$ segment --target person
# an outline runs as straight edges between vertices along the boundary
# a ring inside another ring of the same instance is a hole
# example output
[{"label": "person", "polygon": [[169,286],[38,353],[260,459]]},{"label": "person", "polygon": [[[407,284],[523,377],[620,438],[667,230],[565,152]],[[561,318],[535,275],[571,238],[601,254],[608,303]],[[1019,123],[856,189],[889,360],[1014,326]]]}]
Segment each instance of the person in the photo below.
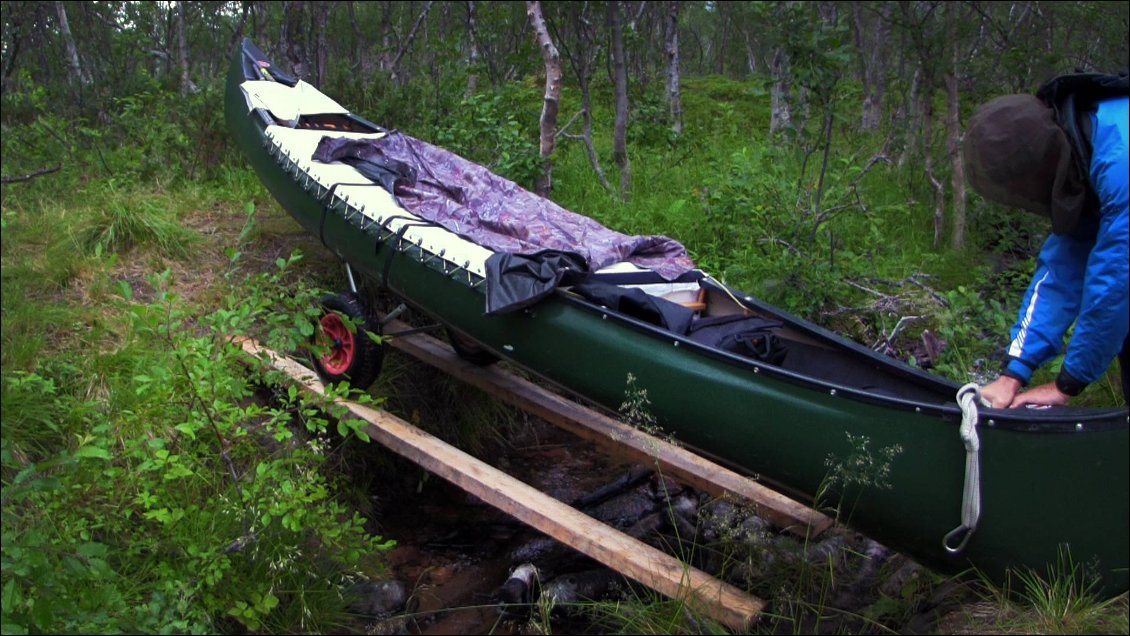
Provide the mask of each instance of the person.
[{"label": "person", "polygon": [[[1127,344],[1128,322],[1128,250],[1128,98],[1124,96],[1097,100],[1092,108],[1080,109],[1080,129],[1090,128],[1089,147],[1070,142],[1069,135],[1080,136],[1057,118],[1057,111],[1035,95],[1005,95],[988,102],[974,113],[965,136],[963,158],[970,185],[985,198],[1051,218],[1052,230],[1038,256],[1037,267],[1011,331],[1008,359],[1000,377],[982,388],[983,401],[995,408],[1064,404],[1105,373],[1116,355],[1119,359],[1124,397],[1130,402],[1130,352]],[[1035,370],[1063,352],[1064,337],[1073,323],[1075,327],[1056,380],[1025,390]],[[1090,151],[1089,165],[1079,157]]]}]

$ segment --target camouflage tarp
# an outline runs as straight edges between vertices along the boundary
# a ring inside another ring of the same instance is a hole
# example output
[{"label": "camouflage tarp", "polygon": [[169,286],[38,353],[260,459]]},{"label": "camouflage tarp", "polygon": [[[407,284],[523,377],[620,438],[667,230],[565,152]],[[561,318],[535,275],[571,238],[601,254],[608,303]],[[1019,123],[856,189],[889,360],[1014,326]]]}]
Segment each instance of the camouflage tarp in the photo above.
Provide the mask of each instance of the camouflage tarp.
[{"label": "camouflage tarp", "polygon": [[527,254],[548,250],[576,253],[586,260],[591,271],[624,261],[652,270],[668,281],[695,268],[682,244],[663,236],[629,236],[609,229],[589,218],[572,212],[519,186],[456,154],[401,133],[394,131],[377,141],[324,137],[312,158],[321,162],[341,161],[355,166],[370,178],[385,185],[393,183],[393,193],[403,207],[417,216],[436,223],[460,236],[497,252]]}]

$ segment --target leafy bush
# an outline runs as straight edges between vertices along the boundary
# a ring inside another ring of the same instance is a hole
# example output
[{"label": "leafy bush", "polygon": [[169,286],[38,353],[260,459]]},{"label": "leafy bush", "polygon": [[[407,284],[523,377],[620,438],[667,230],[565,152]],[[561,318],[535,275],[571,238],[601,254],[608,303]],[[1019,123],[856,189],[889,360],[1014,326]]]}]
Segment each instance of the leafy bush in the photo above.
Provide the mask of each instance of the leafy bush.
[{"label": "leafy bush", "polygon": [[1003,361],[1000,357],[1007,340],[1012,320],[1010,313],[995,298],[986,300],[983,294],[965,286],[960,286],[943,294],[948,304],[937,315],[937,334],[947,343],[936,365],[937,371],[961,382],[976,381],[983,383],[993,380]]},{"label": "leafy bush", "polygon": [[540,171],[539,151],[536,131],[526,128],[530,121],[537,123],[537,115],[531,118],[511,100],[502,95],[479,94],[464,98],[434,132],[433,143],[454,152],[526,187],[531,187]]},{"label": "leafy bush", "polygon": [[769,145],[735,151],[725,169],[698,193],[705,221],[690,228],[688,246],[705,266],[724,275],[729,283],[761,295],[768,301],[815,320],[841,307],[850,306],[854,292],[840,280],[873,272],[872,259],[884,244],[881,225],[860,200],[855,184],[863,168],[849,159],[839,162],[825,177],[822,207],[814,206],[812,187],[798,181],[797,160],[787,152]]},{"label": "leafy bush", "polygon": [[[6,377],[3,389],[2,465],[3,501],[2,614],[6,632],[213,632],[231,620],[252,631],[330,631],[336,626],[309,623],[342,613],[345,588],[389,544],[365,532],[365,520],[345,509],[323,467],[327,459],[327,403],[302,396],[292,388],[275,394],[283,406],[262,400],[244,365],[250,362],[229,336],[248,333],[281,350],[294,350],[314,331],[316,290],[283,286],[282,273],[298,259],[279,259],[279,272],[257,276],[215,311],[193,316],[168,288],[169,274],[149,281],[156,291],[152,303],[134,303],[132,286],[122,281],[120,312],[130,332],[112,351],[85,351],[71,363],[55,363]],[[339,420],[340,434],[365,438],[360,425]],[[337,612],[311,611],[335,605]]]}]

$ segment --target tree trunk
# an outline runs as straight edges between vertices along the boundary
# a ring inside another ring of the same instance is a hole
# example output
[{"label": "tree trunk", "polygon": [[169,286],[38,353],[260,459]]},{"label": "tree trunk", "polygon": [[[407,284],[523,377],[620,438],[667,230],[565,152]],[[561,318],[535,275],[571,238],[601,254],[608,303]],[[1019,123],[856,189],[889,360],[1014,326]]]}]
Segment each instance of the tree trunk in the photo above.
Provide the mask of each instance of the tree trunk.
[{"label": "tree trunk", "polygon": [[667,99],[674,132],[678,135],[683,135],[683,124],[680,87],[679,52],[678,37],[680,0],[672,0],[669,4],[667,28],[666,51],[668,66]]},{"label": "tree trunk", "polygon": [[748,75],[752,78],[756,76],[758,64],[754,37],[743,27],[742,34],[746,50],[747,66]]},{"label": "tree trunk", "polygon": [[290,65],[293,75],[299,79],[306,80],[310,74],[310,68],[308,58],[308,52],[305,39],[306,3],[301,1],[284,2],[284,23],[282,31],[283,37],[280,43],[285,58]]},{"label": "tree trunk", "polygon": [[603,188],[611,195],[615,195],[616,191],[609,183],[596,152],[592,137],[591,82],[595,60],[599,53],[599,48],[594,44],[596,40],[596,28],[590,14],[591,3],[574,3],[567,6],[571,7],[570,20],[573,27],[573,38],[572,43],[568,37],[558,37],[562,52],[566,55],[577,77],[582,100],[582,111],[583,133],[579,136],[561,132],[567,139],[578,139],[583,142],[589,162]]},{"label": "tree trunk", "polygon": [[15,63],[18,58],[24,38],[24,20],[21,12],[9,7],[10,11],[9,15],[10,29],[5,38],[11,44],[0,51],[3,56],[2,72],[0,72],[0,95],[8,95],[8,83],[16,67]]},{"label": "tree trunk", "polygon": [[822,135],[824,145],[821,166],[813,203],[813,224],[810,241],[815,241],[819,227],[823,221],[822,214],[822,205],[825,179],[827,172],[833,133],[834,113],[831,104],[826,104],[825,120]]},{"label": "tree trunk", "polygon": [[537,180],[535,191],[540,195],[548,198],[552,189],[552,155],[555,145],[557,119],[562,81],[562,77],[559,53],[548,32],[539,0],[527,1],[527,15],[535,34],[537,45],[541,51],[546,71],[545,93],[540,120],[540,149],[539,154],[543,168]]},{"label": "tree trunk", "polygon": [[730,24],[728,2],[715,3],[717,16],[720,26],[720,32],[717,47],[717,71],[718,75],[725,75],[725,59],[728,45]]},{"label": "tree trunk", "polygon": [[186,96],[195,91],[195,87],[191,81],[189,74],[189,65],[185,31],[186,15],[185,17],[186,8],[184,0],[180,0],[176,3],[174,22],[177,62],[180,80],[180,96]]},{"label": "tree trunk", "polygon": [[[234,55],[238,53],[240,44],[242,40],[247,21],[251,14],[253,4],[249,2],[243,2],[242,5],[240,18],[235,27],[227,50],[229,55]],[[261,40],[257,40],[257,43],[262,44]]]},{"label": "tree trunk", "polygon": [[773,82],[771,90],[771,110],[770,135],[775,135],[784,130],[791,128],[791,117],[789,103],[789,95],[788,74],[787,70],[788,62],[787,54],[780,48],[776,48],[771,63],[771,71]]},{"label": "tree trunk", "polygon": [[478,71],[479,57],[480,55],[478,47],[476,28],[476,9],[474,0],[467,0],[465,4],[467,13],[466,25],[468,36],[468,61],[467,61],[469,72],[467,81],[466,96],[473,96],[477,91],[479,79]]},{"label": "tree trunk", "polygon": [[265,31],[266,21],[265,11],[261,2],[250,2],[253,22],[253,27],[252,31],[255,36],[255,41],[262,44],[266,42]]},{"label": "tree trunk", "polygon": [[892,7],[891,3],[882,3],[879,9],[880,13],[876,20],[866,21],[861,2],[857,1],[852,3],[852,24],[860,66],[859,78],[863,89],[863,98],[861,126],[865,130],[878,130],[881,121],[884,97],[886,88],[887,40],[890,30],[890,20]]},{"label": "tree trunk", "polygon": [[387,72],[391,69],[392,54],[393,20],[393,2],[386,0],[382,5],[381,19],[380,40],[381,44],[377,67],[380,71]]},{"label": "tree trunk", "polygon": [[920,66],[916,66],[911,81],[909,90],[904,104],[903,113],[899,114],[898,120],[892,124],[899,128],[904,142],[896,164],[900,169],[917,157],[920,144],[921,136],[915,132],[921,130],[921,110],[919,102],[919,94],[922,89],[922,72]]},{"label": "tree trunk", "polygon": [[68,62],[71,69],[71,80],[85,86],[92,83],[91,77],[85,73],[82,67],[76,44],[71,31],[63,2],[55,1],[55,7],[61,34],[63,38]]},{"label": "tree trunk", "polygon": [[961,153],[961,132],[958,75],[958,66],[957,25],[958,18],[956,11],[960,4],[947,5],[947,39],[951,54],[950,67],[945,76],[948,109],[947,116],[947,149],[950,161],[953,205],[951,247],[956,250],[962,249],[964,244],[966,205],[964,168]]},{"label": "tree trunk", "polygon": [[421,27],[430,12],[434,2],[430,0],[424,4],[424,7],[418,16],[411,30],[402,43],[400,48],[390,64],[388,69],[393,79],[398,79],[399,75],[399,66],[403,57],[411,46]]},{"label": "tree trunk", "polygon": [[603,188],[611,195],[616,192],[609,182],[602,167],[593,142],[592,135],[591,92],[589,79],[586,77],[579,82],[582,93],[583,123],[583,141],[589,161]]},{"label": "tree trunk", "polygon": [[609,2],[609,23],[611,35],[611,53],[616,97],[613,157],[620,170],[620,187],[622,200],[627,201],[629,197],[631,178],[631,166],[626,147],[629,118],[628,83],[623,43],[623,30],[621,19],[619,1]]},{"label": "tree trunk", "polygon": [[328,2],[319,2],[313,8],[313,18],[315,49],[314,53],[315,81],[319,87],[323,87],[327,79],[328,49],[326,35],[330,9],[332,4]]},{"label": "tree trunk", "polygon": [[933,81],[925,72],[921,90],[918,96],[920,101],[924,168],[926,178],[934,190],[934,209],[933,222],[934,230],[933,247],[938,250],[943,243],[944,227],[945,195],[944,185],[936,178],[932,145],[934,118],[933,93]]}]

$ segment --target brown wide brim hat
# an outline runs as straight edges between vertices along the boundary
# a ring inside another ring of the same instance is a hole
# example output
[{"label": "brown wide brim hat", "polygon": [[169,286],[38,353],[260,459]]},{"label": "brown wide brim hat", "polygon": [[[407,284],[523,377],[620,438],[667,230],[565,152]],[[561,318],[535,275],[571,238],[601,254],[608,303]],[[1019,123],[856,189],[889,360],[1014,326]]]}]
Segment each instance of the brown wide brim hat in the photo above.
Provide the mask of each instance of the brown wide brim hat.
[{"label": "brown wide brim hat", "polygon": [[964,140],[963,158],[967,178],[975,190],[986,198],[1005,205],[1021,208],[1051,219],[1053,232],[1067,235],[1074,229],[1083,211],[1086,200],[1086,176],[1080,174],[1072,159],[1072,149],[1065,133],[1056,122],[1054,111],[1033,95],[1018,94],[999,97],[981,106],[971,118]]}]

